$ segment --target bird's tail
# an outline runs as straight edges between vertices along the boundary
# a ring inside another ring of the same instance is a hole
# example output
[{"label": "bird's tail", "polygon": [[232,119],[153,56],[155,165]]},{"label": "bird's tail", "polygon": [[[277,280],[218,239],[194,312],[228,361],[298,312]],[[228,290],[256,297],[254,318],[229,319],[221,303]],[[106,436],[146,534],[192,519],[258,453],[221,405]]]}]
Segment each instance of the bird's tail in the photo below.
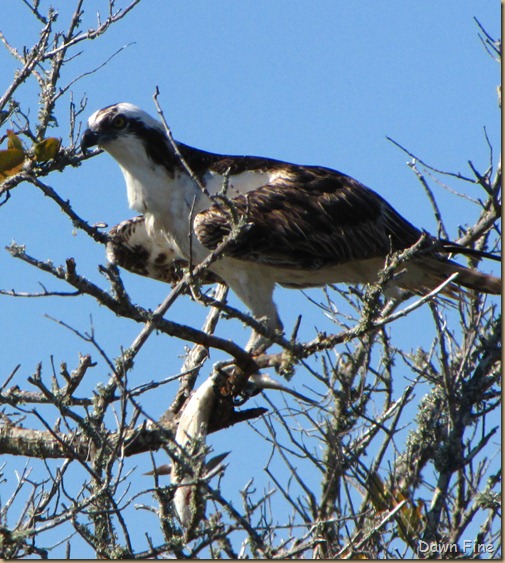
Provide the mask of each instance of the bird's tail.
[{"label": "bird's tail", "polygon": [[444,289],[443,293],[451,297],[455,297],[461,293],[462,288],[476,292],[497,295],[502,295],[502,280],[492,275],[483,273],[477,270],[460,265],[452,261],[445,261],[429,258],[425,258],[419,261],[425,271],[425,275],[433,281],[428,285],[433,285],[432,290],[454,273],[458,273],[457,278]]}]

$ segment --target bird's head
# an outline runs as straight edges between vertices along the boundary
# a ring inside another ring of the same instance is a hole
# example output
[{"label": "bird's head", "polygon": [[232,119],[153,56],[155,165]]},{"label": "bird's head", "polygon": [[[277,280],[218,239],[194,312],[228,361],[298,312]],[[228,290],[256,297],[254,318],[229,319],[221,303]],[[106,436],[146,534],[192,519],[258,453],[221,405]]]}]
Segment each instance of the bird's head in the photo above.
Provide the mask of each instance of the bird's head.
[{"label": "bird's head", "polygon": [[123,167],[128,168],[128,164],[139,159],[149,159],[151,163],[164,164],[169,160],[171,151],[167,136],[162,124],[147,113],[133,104],[122,102],[101,109],[92,114],[88,121],[88,127],[84,132],[81,139],[81,148],[83,152],[94,146],[98,146],[111,154]]}]

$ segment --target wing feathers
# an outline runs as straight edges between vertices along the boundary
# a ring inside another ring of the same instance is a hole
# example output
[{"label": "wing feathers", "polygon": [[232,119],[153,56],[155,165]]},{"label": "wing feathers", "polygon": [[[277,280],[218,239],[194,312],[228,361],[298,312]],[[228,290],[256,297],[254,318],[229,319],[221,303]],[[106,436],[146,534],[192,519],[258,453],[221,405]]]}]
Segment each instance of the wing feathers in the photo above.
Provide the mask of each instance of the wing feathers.
[{"label": "wing feathers", "polygon": [[[227,252],[230,256],[285,268],[316,269],[345,262],[385,256],[392,250],[397,250],[411,246],[421,237],[422,233],[398,214],[377,194],[351,178],[329,169],[312,167],[294,167],[273,182],[250,192],[232,199],[231,203],[238,215],[244,217],[250,226],[235,242]],[[209,249],[215,248],[232,229],[232,214],[226,206],[214,204],[209,209],[198,214],[194,223],[195,232],[201,243]]]},{"label": "wing feathers", "polygon": [[[249,225],[226,250],[229,256],[278,268],[311,271],[360,262],[375,258],[384,258],[392,252],[408,248],[418,242],[423,233],[400,215],[380,196],[352,178],[333,170],[317,167],[298,167],[286,165],[284,174],[279,174],[273,182],[232,199],[230,203],[236,216],[244,217]],[[466,249],[454,243],[439,240],[428,235],[423,243],[426,253],[412,264],[411,271],[398,283],[406,289],[433,289],[454,272],[459,272],[458,280],[447,290],[453,294],[456,286],[494,294],[501,294],[501,280],[457,264],[448,259],[448,253],[458,253],[488,257],[487,253]],[[196,235],[205,248],[214,249],[231,231],[234,219],[228,206],[213,204],[210,208],[198,214],[193,222]],[[327,283],[343,281],[332,277]]]}]

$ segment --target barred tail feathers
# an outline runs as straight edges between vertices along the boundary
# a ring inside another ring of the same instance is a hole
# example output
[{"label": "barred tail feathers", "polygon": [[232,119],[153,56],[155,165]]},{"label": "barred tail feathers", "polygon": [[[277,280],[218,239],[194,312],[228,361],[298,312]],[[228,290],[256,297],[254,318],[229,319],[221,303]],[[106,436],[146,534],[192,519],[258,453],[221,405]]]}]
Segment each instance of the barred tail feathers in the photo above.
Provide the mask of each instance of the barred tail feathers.
[{"label": "barred tail feathers", "polygon": [[442,293],[451,297],[455,297],[460,294],[463,288],[469,290],[481,293],[496,295],[502,295],[502,282],[501,278],[466,267],[451,261],[443,261],[430,258],[426,258],[416,262],[418,266],[423,270],[423,280],[422,285],[428,289],[433,290],[445,280],[454,273],[458,273],[457,277]]}]

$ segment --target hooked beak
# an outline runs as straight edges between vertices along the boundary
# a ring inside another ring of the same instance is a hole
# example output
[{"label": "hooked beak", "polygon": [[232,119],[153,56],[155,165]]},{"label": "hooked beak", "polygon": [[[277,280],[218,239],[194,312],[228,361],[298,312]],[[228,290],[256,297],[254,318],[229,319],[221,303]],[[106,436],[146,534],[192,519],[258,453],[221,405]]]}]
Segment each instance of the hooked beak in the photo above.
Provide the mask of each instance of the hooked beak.
[{"label": "hooked beak", "polygon": [[83,134],[81,139],[81,143],[80,143],[83,154],[86,154],[87,150],[92,147],[98,145],[99,135],[95,132],[90,129],[86,129]]}]

